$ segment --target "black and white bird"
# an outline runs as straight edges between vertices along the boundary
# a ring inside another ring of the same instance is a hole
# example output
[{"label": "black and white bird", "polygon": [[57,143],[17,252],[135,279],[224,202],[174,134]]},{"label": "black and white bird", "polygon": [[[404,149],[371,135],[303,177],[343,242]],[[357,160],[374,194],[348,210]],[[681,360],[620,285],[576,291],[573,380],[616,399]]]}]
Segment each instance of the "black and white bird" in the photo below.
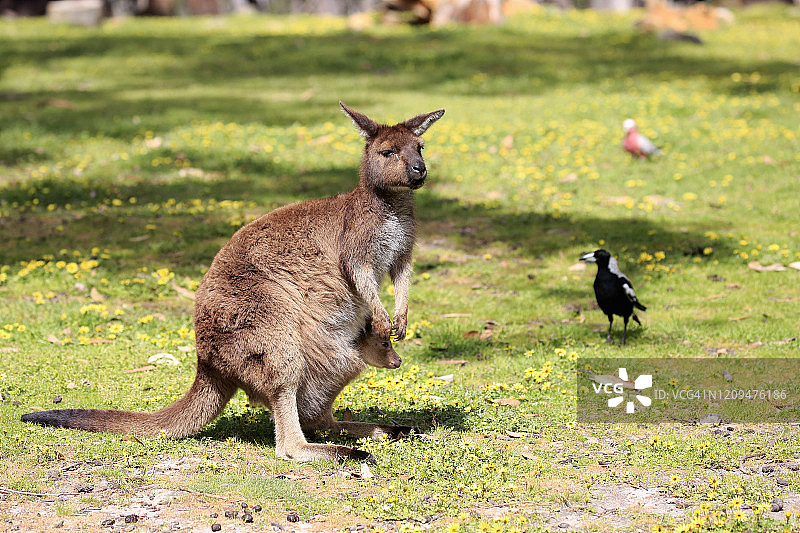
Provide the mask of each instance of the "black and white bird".
[{"label": "black and white bird", "polygon": [[598,270],[593,285],[597,302],[601,310],[609,317],[609,328],[607,334],[607,342],[611,342],[611,331],[613,323],[613,315],[623,316],[624,326],[621,344],[626,344],[625,340],[628,322],[631,316],[635,322],[642,325],[635,313],[634,308],[645,311],[646,307],[641,304],[636,295],[631,282],[619,269],[616,259],[607,251],[602,248],[593,252],[586,253],[579,257],[581,261],[597,263]]}]

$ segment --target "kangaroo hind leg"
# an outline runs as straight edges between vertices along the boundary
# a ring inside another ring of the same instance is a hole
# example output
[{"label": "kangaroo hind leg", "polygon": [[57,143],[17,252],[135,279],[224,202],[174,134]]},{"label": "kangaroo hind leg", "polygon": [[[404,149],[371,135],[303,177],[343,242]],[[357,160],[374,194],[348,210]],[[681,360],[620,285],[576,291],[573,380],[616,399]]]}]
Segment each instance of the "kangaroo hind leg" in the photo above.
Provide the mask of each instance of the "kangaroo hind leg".
[{"label": "kangaroo hind leg", "polygon": [[307,442],[301,428],[297,406],[297,390],[293,388],[283,388],[270,398],[270,408],[275,421],[276,447],[276,454],[279,458],[298,461],[310,461],[324,459],[349,459],[374,463],[374,458],[368,453],[358,449],[344,446],[328,444],[312,444]]}]

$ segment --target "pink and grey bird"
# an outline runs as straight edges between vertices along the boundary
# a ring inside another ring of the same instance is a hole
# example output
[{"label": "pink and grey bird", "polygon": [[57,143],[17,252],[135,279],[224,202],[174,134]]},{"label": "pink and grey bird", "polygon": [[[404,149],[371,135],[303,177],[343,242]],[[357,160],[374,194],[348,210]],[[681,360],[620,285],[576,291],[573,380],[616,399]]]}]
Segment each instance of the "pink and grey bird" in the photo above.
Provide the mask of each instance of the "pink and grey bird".
[{"label": "pink and grey bird", "polygon": [[623,127],[626,131],[626,135],[623,141],[623,148],[634,156],[644,160],[651,155],[656,154],[660,154],[663,152],[647,138],[638,132],[636,125],[633,119],[626,119],[623,123]]}]

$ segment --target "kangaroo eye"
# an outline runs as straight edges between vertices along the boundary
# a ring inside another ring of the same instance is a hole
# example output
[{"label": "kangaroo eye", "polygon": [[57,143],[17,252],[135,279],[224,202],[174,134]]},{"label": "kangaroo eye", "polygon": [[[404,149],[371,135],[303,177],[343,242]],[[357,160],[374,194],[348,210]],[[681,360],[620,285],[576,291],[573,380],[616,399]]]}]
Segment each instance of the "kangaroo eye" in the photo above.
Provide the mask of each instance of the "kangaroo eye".
[{"label": "kangaroo eye", "polygon": [[387,157],[387,158],[393,155],[395,151],[391,150],[383,150],[379,152],[383,157]]},{"label": "kangaroo eye", "polygon": [[390,344],[387,342],[383,342],[381,343],[382,347],[389,347]]},{"label": "kangaroo eye", "polygon": [[417,150],[419,151],[417,152],[421,154],[424,149],[424,145],[419,145]]}]

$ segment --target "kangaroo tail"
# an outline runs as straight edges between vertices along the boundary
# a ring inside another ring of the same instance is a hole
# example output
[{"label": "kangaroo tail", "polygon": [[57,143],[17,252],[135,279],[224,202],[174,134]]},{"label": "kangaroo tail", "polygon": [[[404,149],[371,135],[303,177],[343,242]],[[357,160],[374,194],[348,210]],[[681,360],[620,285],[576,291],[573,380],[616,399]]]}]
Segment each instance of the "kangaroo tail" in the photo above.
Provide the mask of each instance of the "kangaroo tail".
[{"label": "kangaroo tail", "polygon": [[95,432],[134,433],[147,436],[156,436],[165,431],[168,437],[179,438],[194,434],[218,416],[236,391],[236,387],[214,378],[203,372],[198,372],[195,381],[187,393],[173,404],[159,411],[148,413],[114,410],[86,409],[69,409],[51,410],[26,414],[21,417],[22,421],[48,426],[85,430]]}]

